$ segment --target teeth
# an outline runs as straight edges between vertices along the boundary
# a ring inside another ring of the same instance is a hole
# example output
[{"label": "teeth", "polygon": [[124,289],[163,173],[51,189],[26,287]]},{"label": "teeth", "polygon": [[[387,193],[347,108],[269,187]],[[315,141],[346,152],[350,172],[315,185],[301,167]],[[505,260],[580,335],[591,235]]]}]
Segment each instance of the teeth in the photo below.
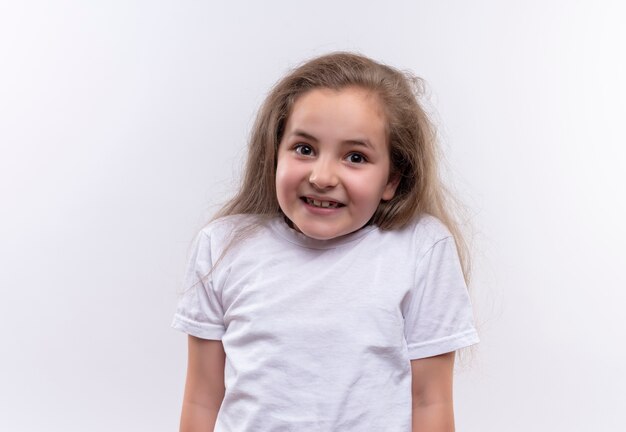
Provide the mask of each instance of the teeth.
[{"label": "teeth", "polygon": [[323,208],[337,208],[339,205],[339,203],[327,201],[320,201],[308,198],[306,198],[306,202],[310,205]]}]

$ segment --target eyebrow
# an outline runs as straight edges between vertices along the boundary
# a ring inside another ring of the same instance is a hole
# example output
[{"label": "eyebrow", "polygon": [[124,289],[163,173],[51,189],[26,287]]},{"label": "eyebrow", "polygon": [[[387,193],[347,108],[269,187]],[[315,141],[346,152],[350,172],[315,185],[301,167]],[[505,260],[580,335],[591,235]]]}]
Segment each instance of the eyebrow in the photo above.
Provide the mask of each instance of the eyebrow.
[{"label": "eyebrow", "polygon": [[[369,140],[365,139],[352,139],[348,140],[341,141],[345,144],[350,144],[364,146],[373,149],[373,147]],[[295,130],[289,135],[294,136],[298,136],[316,142],[320,142],[317,138],[310,134],[304,131],[300,130]]]}]

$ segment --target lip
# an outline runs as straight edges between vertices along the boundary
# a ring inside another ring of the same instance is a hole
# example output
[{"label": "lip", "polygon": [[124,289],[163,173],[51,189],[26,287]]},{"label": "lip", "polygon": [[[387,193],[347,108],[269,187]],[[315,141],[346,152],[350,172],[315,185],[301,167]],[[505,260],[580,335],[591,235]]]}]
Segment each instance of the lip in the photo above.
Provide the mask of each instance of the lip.
[{"label": "lip", "polygon": [[[312,214],[320,216],[331,216],[342,211],[345,206],[344,204],[337,200],[331,199],[328,197],[324,198],[319,196],[309,195],[305,195],[300,198],[301,203],[307,211]],[[325,207],[318,207],[311,205],[307,203],[306,198],[311,199],[318,201],[330,201],[339,203],[341,206],[333,208]]]},{"label": "lip", "polygon": [[330,197],[325,197],[314,195],[307,195],[300,196],[301,200],[303,198],[307,198],[312,200],[321,201],[325,201],[334,202],[339,204],[342,206],[346,205],[341,201],[337,199]]}]

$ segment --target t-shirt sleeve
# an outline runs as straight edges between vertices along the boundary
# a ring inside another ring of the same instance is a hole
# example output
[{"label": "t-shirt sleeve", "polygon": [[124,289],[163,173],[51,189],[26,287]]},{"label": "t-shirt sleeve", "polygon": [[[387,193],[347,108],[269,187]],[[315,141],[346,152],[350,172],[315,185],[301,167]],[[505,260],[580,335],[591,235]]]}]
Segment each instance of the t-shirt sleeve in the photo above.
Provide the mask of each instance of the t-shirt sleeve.
[{"label": "t-shirt sleeve", "polygon": [[402,303],[402,310],[405,320],[405,336],[407,343],[409,358],[414,359],[429,357],[449,352],[478,343],[479,338],[473,322],[473,311],[453,236],[447,237],[436,242],[419,260],[414,285]]},{"label": "t-shirt sleeve", "polygon": [[190,259],[189,259],[184,279],[183,292],[178,304],[176,312],[172,323],[172,327],[185,333],[204,339],[221,340],[225,330],[223,322],[223,312],[219,297],[214,288],[210,272],[213,266],[211,254],[211,244],[209,235],[202,230],[195,239]]}]

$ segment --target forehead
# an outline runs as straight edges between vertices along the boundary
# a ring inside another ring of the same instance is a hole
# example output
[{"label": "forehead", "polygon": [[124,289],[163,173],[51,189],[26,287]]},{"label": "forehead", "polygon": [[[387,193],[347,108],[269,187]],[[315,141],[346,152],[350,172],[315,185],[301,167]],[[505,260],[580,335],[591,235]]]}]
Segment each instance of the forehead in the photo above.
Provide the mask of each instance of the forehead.
[{"label": "forehead", "polygon": [[377,95],[369,91],[355,87],[351,87],[338,90],[324,88],[311,90],[298,97],[291,109],[284,133],[289,136],[295,130],[303,130],[321,139],[340,139],[347,140],[360,138],[365,138],[383,143],[386,143],[386,119]]}]

